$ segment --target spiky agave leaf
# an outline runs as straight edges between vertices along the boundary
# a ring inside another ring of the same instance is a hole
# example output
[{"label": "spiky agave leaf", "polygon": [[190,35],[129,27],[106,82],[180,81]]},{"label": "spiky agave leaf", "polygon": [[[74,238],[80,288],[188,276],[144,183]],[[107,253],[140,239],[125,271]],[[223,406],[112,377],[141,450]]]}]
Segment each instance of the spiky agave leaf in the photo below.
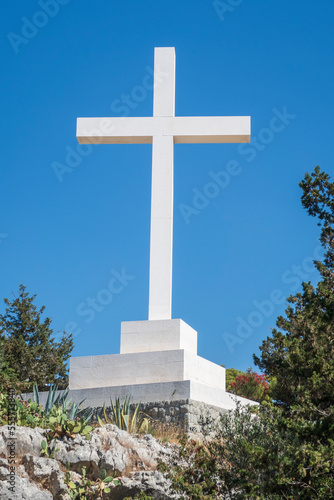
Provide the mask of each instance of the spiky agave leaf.
[{"label": "spiky agave leaf", "polygon": [[144,417],[144,418],[141,419],[138,425],[138,427],[136,433],[143,434],[141,433],[145,434],[148,433],[149,427],[149,419]]},{"label": "spiky agave leaf", "polygon": [[126,430],[127,432],[131,432],[131,430],[129,428],[129,415],[122,415],[122,430]]},{"label": "spiky agave leaf", "polygon": [[39,405],[39,395],[38,386],[36,382],[35,383],[33,387],[34,401],[35,402]]},{"label": "spiky agave leaf", "polygon": [[79,406],[77,403],[73,402],[71,407],[70,408],[68,415],[69,420],[75,420],[76,417],[78,412]]},{"label": "spiky agave leaf", "polygon": [[92,416],[94,412],[94,409],[90,407],[84,409],[83,413],[84,423],[85,424],[90,421]]},{"label": "spiky agave leaf", "polygon": [[48,397],[47,395],[47,400],[45,406],[45,414],[48,415],[54,404],[55,398],[55,392],[57,391],[58,387],[57,385],[51,384],[49,390]]},{"label": "spiky agave leaf", "polygon": [[103,406],[103,412],[105,420],[106,423],[108,424],[112,423],[110,419],[108,417],[106,412],[105,403]]},{"label": "spiky agave leaf", "polygon": [[142,403],[138,403],[138,404],[134,412],[131,422],[131,431],[129,432],[133,432],[135,433],[137,429],[137,420],[140,408],[140,404]]},{"label": "spiky agave leaf", "polygon": [[69,393],[69,389],[67,388],[63,390],[64,391],[58,393],[58,395],[56,395],[56,392],[58,388],[58,386],[56,386],[56,389],[54,395],[55,399],[54,400],[54,404],[57,406],[62,406],[66,405],[66,403],[67,397]]}]

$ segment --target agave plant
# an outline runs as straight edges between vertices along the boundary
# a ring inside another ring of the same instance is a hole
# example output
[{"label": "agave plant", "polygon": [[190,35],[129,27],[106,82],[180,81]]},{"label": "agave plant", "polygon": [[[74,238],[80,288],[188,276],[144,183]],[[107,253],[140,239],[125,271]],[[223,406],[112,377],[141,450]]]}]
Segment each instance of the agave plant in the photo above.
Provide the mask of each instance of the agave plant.
[{"label": "agave plant", "polygon": [[[67,388],[61,392],[58,393],[58,388],[57,384],[51,384],[49,388],[49,392],[47,398],[44,409],[46,417],[54,406],[59,407],[61,406],[64,407],[68,404],[67,397],[70,390]],[[35,383],[33,387],[34,402],[39,403],[39,393],[37,383]]]},{"label": "agave plant", "polygon": [[122,406],[119,398],[116,398],[115,405],[111,399],[111,404],[113,415],[113,422],[109,419],[106,412],[105,405],[103,407],[103,413],[105,421],[104,423],[101,418],[97,416],[99,423],[102,427],[106,423],[113,423],[122,430],[124,430],[130,433],[134,433],[134,434],[147,432],[149,423],[148,418],[144,417],[140,419],[138,418],[140,409],[140,403],[138,403],[132,416],[131,417],[130,410],[130,397],[126,397]]},{"label": "agave plant", "polygon": [[[72,402],[72,399],[68,399],[69,389],[67,388],[62,391],[58,393],[58,388],[57,384],[51,384],[49,390],[47,400],[44,409],[46,418],[54,408],[62,408],[64,413],[68,413],[68,420],[74,420],[78,418],[83,418],[85,424],[86,423],[91,420],[94,410],[90,407],[83,409],[80,408],[81,404],[85,401],[85,399],[78,403]],[[39,405],[39,392],[36,382],[33,388],[34,400]]]}]

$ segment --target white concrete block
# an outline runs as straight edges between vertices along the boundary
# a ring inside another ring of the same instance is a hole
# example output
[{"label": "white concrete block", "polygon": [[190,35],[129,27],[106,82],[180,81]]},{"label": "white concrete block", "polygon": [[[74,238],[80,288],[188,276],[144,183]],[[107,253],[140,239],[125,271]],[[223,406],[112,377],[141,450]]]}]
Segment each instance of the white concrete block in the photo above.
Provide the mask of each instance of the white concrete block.
[{"label": "white concrete block", "polygon": [[226,410],[232,410],[236,408],[237,400],[242,406],[249,405],[258,405],[258,403],[235,395],[222,390],[205,385],[195,381],[190,381],[190,397],[197,401],[201,401],[208,404],[213,405]]},{"label": "white concrete block", "polygon": [[83,356],[81,357],[77,357],[75,358],[71,357],[70,360],[70,371],[71,369],[72,365],[74,358],[75,360],[75,366],[78,368],[82,367],[83,368],[90,368],[92,365],[92,356]]},{"label": "white concrete block", "polygon": [[225,390],[225,369],[183,349],[176,350],[143,352],[113,355],[96,356],[88,357],[87,364],[92,366],[83,368],[82,358],[71,358],[70,380],[69,385],[71,390],[76,389],[94,388],[109,386],[118,386],[140,384],[162,383],[189,380],[201,383],[215,390]]},{"label": "white concrete block", "polygon": [[203,358],[193,354],[185,350],[184,375],[184,380],[188,380],[195,381],[199,382],[213,388],[225,391],[225,368],[222,367]]},{"label": "white concrete block", "polygon": [[[71,358],[71,365],[69,385],[71,389],[80,389],[97,387],[151,383],[167,382],[177,380],[183,380],[184,368],[184,350],[175,350],[171,351],[147,352],[87,357],[92,361],[87,360],[87,364],[91,361],[91,368],[82,368],[82,360],[79,358]],[[80,360],[77,367],[76,359]]]},{"label": "white concrete block", "polygon": [[[144,384],[134,384],[102,387],[98,389],[94,388],[90,388],[79,390],[71,390],[69,395],[75,402],[79,402],[86,398],[83,407],[92,406],[103,406],[103,404],[110,405],[110,399],[114,401],[118,396],[123,403],[125,397],[130,397],[132,403],[137,403],[156,402],[176,400],[195,400],[227,410],[231,410],[235,408],[238,400],[242,406],[249,405],[257,405],[258,403],[236,396],[218,388],[213,388],[197,381],[184,380],[186,381],[179,381]],[[45,397],[41,402],[45,402]]]},{"label": "white concrete block", "polygon": [[[122,403],[126,397],[130,397],[132,403],[158,402],[176,400],[195,400],[227,410],[234,410],[238,401],[242,406],[249,405],[258,405],[258,403],[226,392],[219,389],[210,387],[196,381],[184,380],[186,381],[180,381],[144,384],[137,384],[113,386],[107,386],[99,388],[89,388],[78,390],[70,390],[69,396],[73,401],[78,403],[85,399],[81,407],[103,407],[103,405],[110,406],[110,398],[114,402],[119,397]],[[40,393],[40,402],[45,405],[48,393]],[[34,394],[24,394],[22,399],[27,400]]]},{"label": "white concrete block", "polygon": [[161,351],[170,351],[179,349],[183,349],[197,355],[197,332],[186,323],[180,319],[172,319],[170,320],[140,321],[122,322],[121,327],[121,345],[120,354],[131,353]]}]

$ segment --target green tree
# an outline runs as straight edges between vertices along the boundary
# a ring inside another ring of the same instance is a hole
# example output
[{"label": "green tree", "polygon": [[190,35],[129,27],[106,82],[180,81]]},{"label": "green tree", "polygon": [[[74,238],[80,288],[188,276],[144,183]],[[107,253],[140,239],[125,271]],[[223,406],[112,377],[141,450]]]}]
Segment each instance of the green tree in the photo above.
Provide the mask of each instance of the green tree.
[{"label": "green tree", "polygon": [[[233,392],[231,389],[231,383],[235,382],[237,376],[244,375],[245,373],[241,371],[234,368],[226,368],[225,374],[226,380],[226,390],[229,392]],[[223,366],[225,365],[220,365]]]},{"label": "green tree", "polygon": [[286,443],[284,453],[289,479],[289,491],[293,494],[293,498],[334,498],[334,182],[330,182],[329,176],[317,167],[311,175],[307,174],[299,186],[303,189],[302,204],[311,216],[318,217],[318,224],[321,228],[320,240],[324,250],[324,261],[316,261],[315,266],[321,276],[316,288],[309,282],[303,284],[302,292],[289,297],[286,317],[280,316],[277,321],[277,329],[272,330],[272,336],[262,342],[260,357],[254,356],[255,363],[266,375],[275,377],[277,381],[273,390],[273,395],[276,405],[282,411],[280,419],[275,420],[275,424],[281,432],[292,431],[298,442]]},{"label": "green tree", "polygon": [[5,362],[4,357],[4,343],[3,339],[0,339],[0,388],[4,389],[8,389],[10,387],[14,385],[18,386],[18,381],[17,376],[14,371],[15,370],[11,369],[7,362]]},{"label": "green tree", "polygon": [[68,371],[66,363],[73,348],[73,342],[72,335],[64,333],[60,342],[55,342],[51,327],[51,319],[47,317],[42,321],[41,316],[45,310],[44,306],[38,311],[34,303],[36,295],[30,297],[24,286],[20,284],[18,296],[12,301],[5,299],[6,309],[5,313],[0,316],[0,339],[2,363],[0,363],[0,382],[1,386],[15,385],[19,390],[31,391],[35,381],[38,385],[39,390],[44,390],[47,384],[57,383],[61,389],[68,385]]},{"label": "green tree", "polygon": [[180,498],[190,498],[194,500],[215,500],[225,498],[236,500],[278,500],[287,499],[292,500],[296,497],[283,495],[282,483],[285,473],[285,463],[283,459],[283,452],[286,441],[295,441],[292,433],[281,433],[272,423],[273,412],[262,405],[258,411],[252,407],[242,407],[238,403],[236,410],[222,413],[219,421],[214,423],[211,417],[202,418],[202,430],[203,436],[200,443],[190,440],[182,440],[179,455],[176,459],[172,456],[168,464],[160,461],[158,468],[168,476],[171,481],[173,490],[186,496]]},{"label": "green tree", "polygon": [[279,317],[271,336],[262,342],[260,357],[254,356],[255,363],[272,382],[271,393],[274,402],[263,402],[259,407],[244,409],[240,407],[234,412],[222,415],[219,423],[212,429],[209,422],[204,422],[203,430],[209,432],[210,440],[200,447],[187,442],[180,450],[180,458],[188,460],[186,470],[180,461],[170,465],[168,472],[175,490],[185,493],[195,500],[220,498],[219,494],[229,493],[230,498],[243,500],[328,500],[334,498],[334,182],[330,182],[329,176],[317,167],[311,175],[307,174],[300,184],[303,191],[302,204],[311,216],[318,217],[321,233],[320,239],[324,250],[323,259],[314,263],[319,273],[319,281],[316,287],[309,282],[303,284],[301,292],[289,297],[285,316]]},{"label": "green tree", "polygon": [[265,400],[270,401],[269,390],[269,383],[265,376],[266,375],[256,373],[250,367],[245,373],[232,368],[226,370],[226,390],[237,395],[254,401],[261,402]]}]

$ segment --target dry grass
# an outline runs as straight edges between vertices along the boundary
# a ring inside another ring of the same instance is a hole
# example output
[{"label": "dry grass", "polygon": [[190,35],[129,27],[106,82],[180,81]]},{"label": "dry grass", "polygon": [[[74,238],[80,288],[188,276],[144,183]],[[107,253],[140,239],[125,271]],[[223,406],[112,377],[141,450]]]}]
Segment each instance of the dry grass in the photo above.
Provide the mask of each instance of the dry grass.
[{"label": "dry grass", "polygon": [[158,440],[163,443],[177,444],[178,446],[180,443],[180,439],[184,436],[185,432],[183,427],[181,425],[173,423],[164,423],[157,420],[156,421],[150,420],[149,433]]},{"label": "dry grass", "polygon": [[[167,443],[179,445],[180,443],[180,439],[184,436],[185,432],[184,427],[179,424],[162,422],[141,411],[139,414],[139,420],[142,418],[146,419],[148,423],[147,430],[146,428],[144,432],[140,432],[136,435],[141,435],[150,434],[162,443]],[[101,427],[98,421],[89,424],[95,429]],[[120,443],[121,445],[126,447],[126,443]],[[107,449],[108,444],[105,442],[105,446]],[[112,420],[111,418],[112,424],[117,425]]]}]

